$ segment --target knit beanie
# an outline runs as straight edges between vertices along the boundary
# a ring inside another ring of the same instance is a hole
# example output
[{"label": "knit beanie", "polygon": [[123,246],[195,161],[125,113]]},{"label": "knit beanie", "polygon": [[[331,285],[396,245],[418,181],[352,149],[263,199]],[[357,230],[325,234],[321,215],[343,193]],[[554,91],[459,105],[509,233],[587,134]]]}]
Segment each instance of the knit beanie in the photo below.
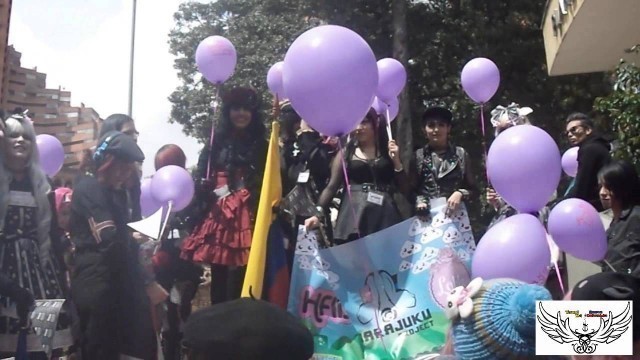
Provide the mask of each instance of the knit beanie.
[{"label": "knit beanie", "polygon": [[535,357],[535,316],[537,300],[552,300],[549,291],[542,286],[529,284],[514,279],[495,279],[488,281],[484,281],[480,278],[476,278],[466,287],[459,287],[453,290],[449,296],[445,313],[452,322],[453,345],[455,354],[460,360],[490,360],[526,359]]}]

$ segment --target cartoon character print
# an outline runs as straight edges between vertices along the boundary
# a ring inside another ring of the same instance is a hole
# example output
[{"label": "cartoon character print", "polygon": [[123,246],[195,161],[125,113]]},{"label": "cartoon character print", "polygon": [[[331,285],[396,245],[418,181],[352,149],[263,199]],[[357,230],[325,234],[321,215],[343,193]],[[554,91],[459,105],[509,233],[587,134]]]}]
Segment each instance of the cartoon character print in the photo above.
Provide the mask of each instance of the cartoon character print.
[{"label": "cartoon character print", "polygon": [[472,230],[469,218],[468,219],[468,214],[463,210],[459,210],[453,217],[453,221],[458,227],[461,232],[469,232]]},{"label": "cartoon character print", "polygon": [[446,216],[444,212],[440,212],[434,216],[432,222],[432,227],[441,227],[452,223],[452,219],[450,217]]},{"label": "cartoon character print", "polygon": [[420,240],[422,244],[426,244],[439,239],[443,236],[444,232],[442,229],[432,227],[428,227],[427,229],[422,235]]},{"label": "cartoon character print", "polygon": [[413,266],[413,264],[412,263],[405,260],[403,260],[400,265],[399,267],[399,271],[402,272],[410,270]]},{"label": "cartoon character print", "polygon": [[312,267],[317,270],[327,270],[330,268],[330,264],[324,260],[318,255],[319,256],[315,256],[311,262],[312,263]]},{"label": "cartoon character print", "polygon": [[396,319],[399,313],[403,313],[405,309],[416,307],[416,299],[414,294],[404,289],[397,288],[397,276],[389,273],[383,270],[372,272],[366,277],[364,285],[360,292],[362,303],[358,310],[357,319],[362,324],[368,324],[374,320],[377,315],[384,322],[390,322]]},{"label": "cartoon character print", "polygon": [[313,268],[312,261],[312,257],[302,255],[297,257],[297,260],[299,268],[303,270],[312,270]]},{"label": "cartoon character print", "polygon": [[462,238],[460,232],[454,227],[450,227],[444,231],[443,237],[443,241],[447,244],[451,244],[457,241]]},{"label": "cartoon character print", "polygon": [[421,244],[409,241],[406,241],[403,246],[400,252],[400,256],[403,258],[406,258],[414,254],[418,253],[422,250],[422,246]]},{"label": "cartoon character print", "polygon": [[473,299],[479,292],[483,284],[483,278],[474,278],[465,286],[459,286],[452,289],[446,298],[446,305],[444,308],[445,315],[448,319],[453,320],[457,319],[459,317],[464,319],[469,317],[473,312]]},{"label": "cartoon character print", "polygon": [[469,271],[462,261],[458,256],[455,251],[449,248],[444,248],[439,254],[435,264],[431,267],[431,271],[429,283],[430,293],[435,301],[441,308],[445,309],[447,305],[447,298],[453,289],[459,286],[464,286],[468,284],[471,279]]},{"label": "cartoon character print", "polygon": [[413,274],[418,274],[430,268],[435,262],[437,258],[438,254],[440,250],[436,248],[430,247],[426,247],[417,263],[414,265],[412,270]]},{"label": "cartoon character print", "polygon": [[409,236],[412,237],[422,234],[427,229],[428,225],[427,223],[423,221],[418,218],[414,218],[414,219],[411,224],[409,231]]},{"label": "cartoon character print", "polygon": [[318,274],[327,280],[332,290],[336,290],[340,287],[338,282],[340,278],[337,274],[331,271],[327,270],[321,270],[317,272],[319,273]]},{"label": "cartoon character print", "polygon": [[297,240],[296,249],[296,254],[301,255],[307,255],[316,256],[318,253],[317,237],[316,236],[315,231],[310,231],[305,233],[304,231],[299,231]]}]

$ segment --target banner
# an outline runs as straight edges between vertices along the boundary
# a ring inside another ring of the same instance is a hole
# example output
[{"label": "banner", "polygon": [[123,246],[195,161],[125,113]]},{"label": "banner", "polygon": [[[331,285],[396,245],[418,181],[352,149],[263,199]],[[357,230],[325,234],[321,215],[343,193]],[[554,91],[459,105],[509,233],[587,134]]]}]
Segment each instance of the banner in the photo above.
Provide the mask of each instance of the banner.
[{"label": "banner", "polygon": [[327,249],[319,249],[314,232],[306,233],[301,229],[298,237],[289,302],[289,311],[300,317],[315,336],[315,359],[421,359],[438,352],[444,343],[449,324],[443,312],[447,296],[455,286],[466,285],[470,280],[470,264],[475,245],[467,212],[464,206],[452,217],[444,216],[445,205],[432,207],[430,224],[413,218],[379,232],[349,243]]}]

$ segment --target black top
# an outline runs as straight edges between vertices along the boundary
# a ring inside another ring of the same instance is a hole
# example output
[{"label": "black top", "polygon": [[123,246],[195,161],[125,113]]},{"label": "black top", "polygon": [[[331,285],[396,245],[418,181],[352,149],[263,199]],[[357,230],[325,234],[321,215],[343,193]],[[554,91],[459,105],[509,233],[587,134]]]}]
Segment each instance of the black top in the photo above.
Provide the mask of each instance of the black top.
[{"label": "black top", "polygon": [[331,150],[329,146],[323,143],[320,135],[316,132],[310,131],[300,133],[297,137],[295,141],[284,143],[282,149],[282,160],[281,165],[282,169],[283,189],[283,193],[286,194],[297,184],[298,178],[301,172],[308,170],[310,174],[310,181],[314,181],[315,187],[319,193],[326,187],[330,176]]},{"label": "black top", "polygon": [[[613,220],[607,232],[608,246],[608,250],[605,259],[617,272],[628,273],[636,276],[640,276],[640,206],[633,206],[635,207],[623,211],[619,219]],[[603,271],[612,271],[606,263],[603,267]]]},{"label": "black top", "polygon": [[599,198],[599,189],[597,176],[600,169],[611,161],[610,148],[609,142],[601,136],[597,135],[590,135],[579,145],[578,156],[578,170],[575,179],[575,183],[573,187],[566,196],[568,198],[579,198],[588,202],[592,205],[599,211],[604,211]]}]

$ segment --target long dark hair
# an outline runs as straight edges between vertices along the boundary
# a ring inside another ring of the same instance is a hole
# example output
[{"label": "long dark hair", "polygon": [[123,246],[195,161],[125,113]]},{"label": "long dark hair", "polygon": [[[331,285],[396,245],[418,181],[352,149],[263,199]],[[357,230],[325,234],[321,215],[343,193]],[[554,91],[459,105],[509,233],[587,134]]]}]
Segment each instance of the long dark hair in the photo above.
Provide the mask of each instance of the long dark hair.
[{"label": "long dark hair", "polygon": [[623,209],[627,209],[636,205],[640,205],[640,180],[637,172],[634,166],[630,163],[626,161],[614,161],[609,164],[604,166],[599,172],[598,176],[598,180],[601,186],[606,186],[607,189],[611,191],[613,198],[621,203]]},{"label": "long dark hair", "polygon": [[[367,121],[371,123],[374,133],[374,137],[376,153],[383,157],[390,159],[387,149],[389,139],[386,130],[387,124],[385,118],[377,114],[375,110],[371,108],[363,120],[363,122]],[[345,152],[345,158],[347,161],[352,158],[356,148],[359,146],[358,141],[354,135],[347,144]]]}]

